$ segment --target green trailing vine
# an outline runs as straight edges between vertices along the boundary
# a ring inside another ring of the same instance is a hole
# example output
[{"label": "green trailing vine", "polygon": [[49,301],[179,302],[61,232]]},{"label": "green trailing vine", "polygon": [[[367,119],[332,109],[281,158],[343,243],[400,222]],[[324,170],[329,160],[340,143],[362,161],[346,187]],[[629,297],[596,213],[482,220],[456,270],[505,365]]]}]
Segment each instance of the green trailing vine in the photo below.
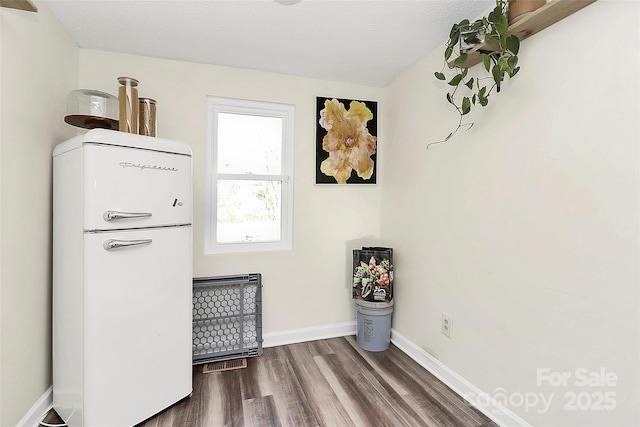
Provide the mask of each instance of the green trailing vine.
[{"label": "green trailing vine", "polygon": [[[473,122],[463,123],[465,116],[478,106],[485,107],[489,103],[489,98],[493,91],[500,92],[503,83],[507,77],[511,78],[516,75],[520,68],[517,64],[520,41],[518,37],[514,35],[507,36],[508,23],[507,16],[507,0],[496,0],[496,7],[485,17],[476,21],[472,24],[466,19],[452,26],[444,54],[444,63],[442,71],[433,73],[438,80],[446,82],[450,89],[446,96],[447,102],[453,106],[459,115],[459,121],[457,127],[443,140],[428,144],[427,148],[432,145],[446,142],[465,126],[468,130],[473,126]],[[468,57],[468,52],[460,52],[457,48],[460,41],[461,32],[470,25],[482,26],[485,30],[485,49],[478,50],[482,55],[482,65],[489,76],[483,77],[468,77],[469,68],[463,66]],[[449,68],[448,63],[453,60],[454,75],[448,79],[443,71]],[[489,84],[485,84],[486,80],[490,80]]]}]

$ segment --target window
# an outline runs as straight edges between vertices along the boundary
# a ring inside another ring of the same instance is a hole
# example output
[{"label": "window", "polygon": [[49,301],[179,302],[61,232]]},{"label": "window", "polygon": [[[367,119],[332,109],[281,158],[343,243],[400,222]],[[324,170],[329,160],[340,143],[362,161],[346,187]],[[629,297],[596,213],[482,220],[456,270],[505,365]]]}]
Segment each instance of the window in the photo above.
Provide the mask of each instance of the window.
[{"label": "window", "polygon": [[293,183],[292,179],[293,165],[293,139],[294,107],[290,105],[215,97],[208,97],[208,104],[208,201],[205,247],[206,253],[217,253],[291,249],[292,241]]}]

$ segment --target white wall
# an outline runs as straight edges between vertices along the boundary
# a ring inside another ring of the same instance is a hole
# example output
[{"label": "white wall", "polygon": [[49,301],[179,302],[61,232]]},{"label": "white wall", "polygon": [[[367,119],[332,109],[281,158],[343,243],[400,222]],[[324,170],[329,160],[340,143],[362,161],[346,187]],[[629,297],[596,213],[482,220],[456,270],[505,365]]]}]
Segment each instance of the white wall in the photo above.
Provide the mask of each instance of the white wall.
[{"label": "white wall", "polygon": [[45,5],[38,4],[39,13],[32,13],[4,8],[0,9],[1,54],[2,58],[0,120],[0,266],[0,373],[0,426],[14,426],[51,384],[51,150],[56,143],[76,133],[64,122],[66,93],[76,88],[78,73],[78,48]]},{"label": "white wall", "polygon": [[[378,233],[380,218],[380,185],[315,186],[315,97],[322,96],[381,101],[383,89],[247,70],[119,54],[93,50],[80,49],[80,86],[117,94],[117,76],[127,75],[140,80],[139,95],[156,99],[158,104],[158,137],[181,139],[192,147],[194,158],[194,274],[198,277],[217,275],[259,272],[263,273],[263,334],[351,321],[353,317],[353,306],[345,272],[349,259],[344,255],[347,241]],[[204,255],[204,234],[206,177],[206,99],[208,95],[294,104],[295,108],[294,195],[294,238],[292,251],[227,255]],[[386,142],[379,137],[380,146]]]},{"label": "white wall", "polygon": [[[639,377],[639,174],[639,6],[637,2],[599,1],[521,43],[521,71],[485,109],[472,116],[476,126],[444,144],[425,149],[428,143],[444,138],[459,120],[445,101],[446,86],[432,76],[442,68],[442,49],[429,55],[386,88],[383,110],[389,147],[383,160],[381,238],[396,248],[396,307],[393,320],[395,329],[494,398],[532,424],[543,426],[638,425]],[[602,392],[615,392],[615,411],[565,410],[571,394],[583,393],[581,406],[597,400]],[[576,386],[580,367],[593,374],[601,369],[618,377],[615,386]],[[539,367],[570,374],[566,387],[536,382]],[[440,334],[440,317],[443,312],[453,316],[453,340]],[[546,412],[543,403],[527,408],[517,399],[535,395],[553,399]]]}]

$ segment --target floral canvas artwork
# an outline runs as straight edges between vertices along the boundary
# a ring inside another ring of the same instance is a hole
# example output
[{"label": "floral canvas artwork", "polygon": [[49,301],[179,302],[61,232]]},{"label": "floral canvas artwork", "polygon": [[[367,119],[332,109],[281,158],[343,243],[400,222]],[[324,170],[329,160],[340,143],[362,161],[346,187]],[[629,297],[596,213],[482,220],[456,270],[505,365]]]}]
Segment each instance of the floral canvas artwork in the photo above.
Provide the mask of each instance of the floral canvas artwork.
[{"label": "floral canvas artwork", "polygon": [[316,184],[376,184],[377,160],[377,102],[331,98],[317,97],[316,166]]},{"label": "floral canvas artwork", "polygon": [[364,247],[360,249],[353,250],[353,298],[373,302],[390,302],[393,297],[393,249],[380,247]]}]

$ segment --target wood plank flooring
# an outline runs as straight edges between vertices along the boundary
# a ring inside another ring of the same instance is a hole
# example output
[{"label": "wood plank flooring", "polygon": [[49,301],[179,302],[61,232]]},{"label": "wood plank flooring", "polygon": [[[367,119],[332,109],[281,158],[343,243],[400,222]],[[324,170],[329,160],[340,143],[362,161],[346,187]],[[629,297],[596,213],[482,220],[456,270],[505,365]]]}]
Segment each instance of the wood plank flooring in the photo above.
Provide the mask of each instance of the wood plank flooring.
[{"label": "wood plank flooring", "polygon": [[208,427],[227,426],[231,427],[322,426],[425,426],[496,427],[496,425],[392,344],[388,350],[381,352],[368,352],[358,347],[354,336],[349,336],[263,349],[264,356],[248,359],[248,368],[222,372],[202,374],[202,366],[195,366],[193,372],[193,395],[142,423],[136,427]]}]

